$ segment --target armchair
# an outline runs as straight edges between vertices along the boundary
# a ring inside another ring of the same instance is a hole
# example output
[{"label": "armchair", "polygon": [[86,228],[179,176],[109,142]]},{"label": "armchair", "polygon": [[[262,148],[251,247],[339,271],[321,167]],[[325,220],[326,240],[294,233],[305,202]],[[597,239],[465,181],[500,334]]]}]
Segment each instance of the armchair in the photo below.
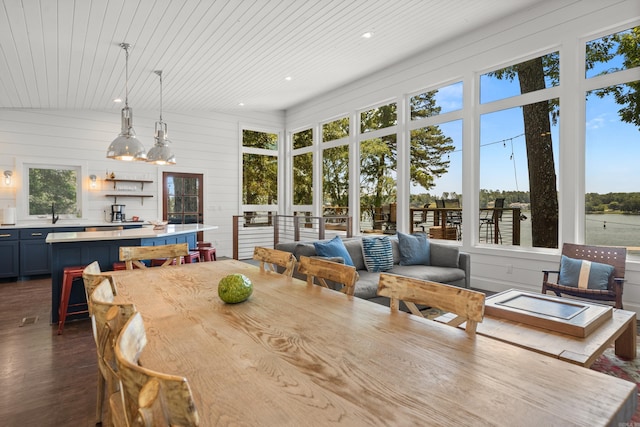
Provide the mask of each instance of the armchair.
[{"label": "armchair", "polygon": [[[562,251],[563,257],[559,271],[543,270],[543,278],[542,293],[546,294],[550,289],[558,296],[562,294],[602,301],[611,301],[615,302],[615,308],[622,309],[622,297],[626,258],[626,248],[619,247],[592,246],[564,243]],[[592,274],[586,267],[591,266],[591,271],[595,271],[591,265],[577,266],[579,276],[584,285],[579,285],[576,277],[571,273],[571,269],[567,264],[572,260],[580,260],[595,263],[599,268],[604,264],[613,267],[610,274],[606,275],[606,283],[601,283],[600,287],[594,287]],[[550,273],[557,274],[557,283],[548,281]],[[575,282],[571,283],[575,277]]]}]

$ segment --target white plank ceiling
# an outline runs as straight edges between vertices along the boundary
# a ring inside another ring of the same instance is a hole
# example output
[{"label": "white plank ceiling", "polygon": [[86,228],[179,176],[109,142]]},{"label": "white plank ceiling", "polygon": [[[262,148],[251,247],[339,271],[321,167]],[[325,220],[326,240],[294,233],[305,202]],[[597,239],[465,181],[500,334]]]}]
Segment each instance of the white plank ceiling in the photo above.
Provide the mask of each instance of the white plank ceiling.
[{"label": "white plank ceiling", "polygon": [[[160,95],[159,80],[153,70],[163,70],[163,106],[165,110],[225,110],[239,108],[258,110],[282,110],[371,73],[475,28],[486,25],[543,2],[538,0],[3,0],[0,9],[0,108],[121,109],[112,99],[125,96],[125,53],[118,45],[123,41],[131,44],[129,67],[129,105],[138,109],[158,109]],[[365,32],[375,33],[370,40],[360,37]]]}]

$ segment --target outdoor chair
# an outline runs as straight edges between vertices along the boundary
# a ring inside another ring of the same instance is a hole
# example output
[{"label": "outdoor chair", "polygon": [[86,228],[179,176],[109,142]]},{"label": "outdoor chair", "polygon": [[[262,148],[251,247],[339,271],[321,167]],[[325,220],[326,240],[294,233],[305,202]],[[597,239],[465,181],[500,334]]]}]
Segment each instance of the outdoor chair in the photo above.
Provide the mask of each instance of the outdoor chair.
[{"label": "outdoor chair", "polygon": [[454,286],[403,276],[380,273],[377,295],[390,298],[390,307],[392,311],[399,311],[402,300],[412,314],[425,318],[416,305],[417,304],[439,309],[457,316],[450,320],[446,324],[457,327],[466,321],[465,331],[470,335],[475,335],[478,322],[482,322],[484,315],[485,297],[483,293]]},{"label": "outdoor chair", "polygon": [[503,198],[496,198],[494,202],[494,206],[493,210],[485,210],[483,215],[480,219],[479,232],[479,236],[481,235],[483,226],[485,227],[485,241],[487,242],[494,241],[495,230],[497,230],[497,236],[501,245],[502,243],[502,239],[500,229],[498,223],[502,218],[505,199]]},{"label": "outdoor chair", "polygon": [[115,352],[120,380],[121,400],[129,426],[179,426],[186,427],[199,425],[199,417],[187,379],[181,376],[165,374],[142,367],[139,363],[139,357],[147,343],[147,339],[143,321],[140,313],[135,313],[125,325],[116,341]]},{"label": "outdoor chair", "polygon": [[310,285],[314,284],[314,278],[316,278],[320,285],[326,288],[333,289],[325,280],[329,280],[338,284],[341,288],[339,291],[348,295],[353,295],[355,291],[355,285],[359,277],[355,267],[339,263],[318,258],[314,258],[301,256],[298,268],[298,272],[307,275],[307,283]]},{"label": "outdoor chair", "polygon": [[262,247],[255,247],[254,252],[253,259],[260,261],[260,267],[261,271],[270,271],[278,273],[277,266],[282,267],[284,270],[282,274],[292,277],[296,263],[296,259],[293,253],[279,250]]},{"label": "outdoor chair", "polygon": [[[614,306],[619,309],[623,309],[622,298],[626,259],[626,247],[616,247],[593,246],[565,243],[563,245],[559,271],[543,270],[543,276],[542,293],[545,294],[549,291],[553,291],[557,296],[568,295],[593,300],[614,302]],[[549,273],[557,274],[557,283],[549,281]]]}]

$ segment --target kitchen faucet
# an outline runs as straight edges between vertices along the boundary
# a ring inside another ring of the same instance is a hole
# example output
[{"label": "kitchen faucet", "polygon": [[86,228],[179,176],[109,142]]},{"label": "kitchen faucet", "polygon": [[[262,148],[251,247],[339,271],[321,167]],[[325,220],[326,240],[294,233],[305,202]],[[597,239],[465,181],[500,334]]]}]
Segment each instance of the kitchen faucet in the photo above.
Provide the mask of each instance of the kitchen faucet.
[{"label": "kitchen faucet", "polygon": [[52,220],[52,224],[54,224],[58,221],[59,217],[59,214],[57,217],[55,214],[55,205],[53,202],[51,206]]}]

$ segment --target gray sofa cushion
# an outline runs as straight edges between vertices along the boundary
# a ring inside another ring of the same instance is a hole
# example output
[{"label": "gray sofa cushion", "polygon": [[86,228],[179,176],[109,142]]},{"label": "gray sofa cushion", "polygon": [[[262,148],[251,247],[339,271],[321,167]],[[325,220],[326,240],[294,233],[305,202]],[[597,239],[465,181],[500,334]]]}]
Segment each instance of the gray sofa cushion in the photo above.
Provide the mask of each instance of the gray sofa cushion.
[{"label": "gray sofa cushion", "polygon": [[430,247],[430,264],[433,266],[440,266],[445,267],[458,268],[459,250],[458,246],[452,246],[436,243],[431,242]]},{"label": "gray sofa cushion", "polygon": [[344,239],[344,244],[352,259],[353,263],[357,270],[366,270],[364,259],[361,239],[359,238],[351,239]]}]

